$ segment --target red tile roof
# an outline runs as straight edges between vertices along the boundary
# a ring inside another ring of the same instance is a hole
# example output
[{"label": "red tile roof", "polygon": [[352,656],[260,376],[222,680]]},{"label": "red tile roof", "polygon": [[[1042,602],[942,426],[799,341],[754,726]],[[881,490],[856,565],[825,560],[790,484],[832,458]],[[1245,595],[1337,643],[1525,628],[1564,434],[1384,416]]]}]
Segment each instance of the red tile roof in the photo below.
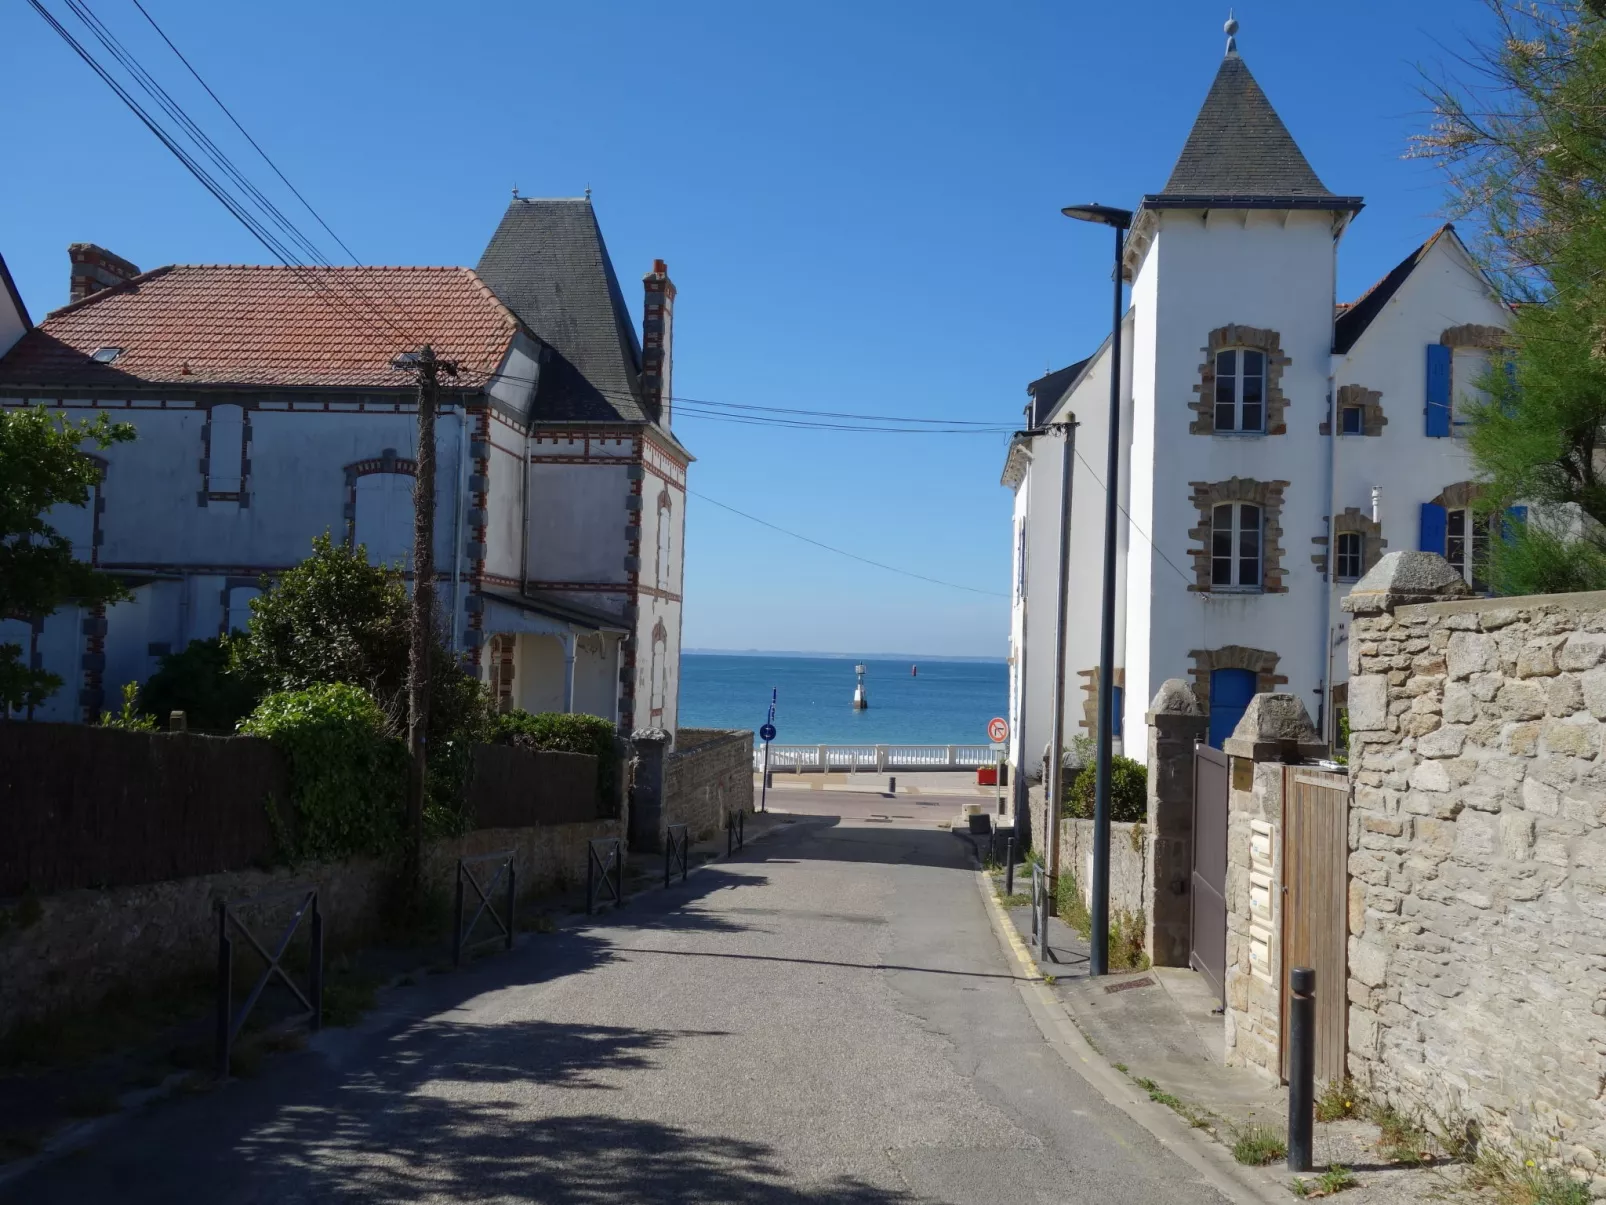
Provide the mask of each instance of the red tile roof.
[{"label": "red tile roof", "polygon": [[[0,386],[143,384],[375,387],[403,387],[410,379],[390,367],[393,357],[429,341],[438,355],[485,374],[497,370],[518,327],[517,320],[470,269],[458,267],[361,267],[294,269],[276,266],[178,265],[155,269],[53,313],[0,360]],[[124,349],[111,365],[94,362],[91,353],[110,346]],[[485,377],[471,373],[458,379],[478,386]]]}]

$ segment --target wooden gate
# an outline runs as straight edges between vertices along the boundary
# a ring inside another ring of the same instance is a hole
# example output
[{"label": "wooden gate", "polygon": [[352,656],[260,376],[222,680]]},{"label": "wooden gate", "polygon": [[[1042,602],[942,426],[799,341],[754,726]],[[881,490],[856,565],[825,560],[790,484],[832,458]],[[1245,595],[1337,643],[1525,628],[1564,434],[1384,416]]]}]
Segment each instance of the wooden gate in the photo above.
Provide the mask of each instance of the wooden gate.
[{"label": "wooden gate", "polygon": [[1341,1080],[1346,1072],[1347,1024],[1347,886],[1349,781],[1346,775],[1292,766],[1284,768],[1283,797],[1283,896],[1281,981],[1281,1060],[1283,1079],[1288,1078],[1288,971],[1305,965],[1316,971],[1316,1019],[1315,1074],[1318,1081]]},{"label": "wooden gate", "polygon": [[1226,958],[1226,912],[1225,889],[1227,855],[1229,760],[1223,752],[1207,745],[1195,746],[1193,808],[1191,831],[1192,845],[1190,966],[1207,978],[1219,999],[1225,1004],[1224,977]]}]

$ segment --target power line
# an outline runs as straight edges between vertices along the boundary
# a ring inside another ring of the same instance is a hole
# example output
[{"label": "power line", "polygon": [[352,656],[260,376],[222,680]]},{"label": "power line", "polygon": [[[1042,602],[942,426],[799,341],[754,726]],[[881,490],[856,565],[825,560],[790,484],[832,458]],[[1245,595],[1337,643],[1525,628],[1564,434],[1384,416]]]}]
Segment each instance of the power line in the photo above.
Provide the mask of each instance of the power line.
[{"label": "power line", "polygon": [[1107,502],[1113,502],[1122,515],[1127,521],[1130,528],[1138,534],[1164,562],[1186,582],[1192,584],[1193,579],[1176,566],[1152,540],[1131,518],[1129,512],[1116,501],[1092,467],[1082,455],[1080,449],[1075,449],[1076,456],[1097,485],[1106,492]]},{"label": "power line", "polygon": [[358,258],[284,174],[275,163],[235,117],[230,109],[213,90],[138,0],[133,0],[134,5],[212,99],[290,191],[338,245],[343,249],[356,265],[362,263]]},{"label": "power line", "polygon": [[765,527],[822,549],[895,574],[950,588],[992,597],[1009,598],[1007,594],[938,579],[882,563],[830,545],[774,524],[688,488],[687,493],[725,510]]}]

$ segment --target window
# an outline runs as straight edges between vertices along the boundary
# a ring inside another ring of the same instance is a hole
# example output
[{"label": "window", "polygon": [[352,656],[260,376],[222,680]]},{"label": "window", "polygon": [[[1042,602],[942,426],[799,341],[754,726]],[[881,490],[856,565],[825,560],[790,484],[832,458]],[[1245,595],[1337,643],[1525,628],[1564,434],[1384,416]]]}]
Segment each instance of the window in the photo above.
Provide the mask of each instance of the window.
[{"label": "window", "polygon": [[90,356],[93,361],[103,364],[112,364],[123,352],[124,348],[107,346],[95,349]]},{"label": "window", "polygon": [[364,548],[370,564],[407,567],[413,547],[414,527],[413,491],[415,479],[411,474],[378,472],[365,474],[356,479],[353,530],[353,544]]},{"label": "window", "polygon": [[1461,434],[1461,429],[1468,426],[1472,408],[1489,403],[1491,397],[1484,387],[1490,367],[1490,358],[1487,349],[1458,347],[1452,350],[1451,367],[1451,434]]},{"label": "window", "polygon": [[1364,536],[1359,531],[1338,532],[1336,552],[1336,577],[1340,580],[1357,581],[1362,575],[1364,560]]},{"label": "window", "polygon": [[1215,384],[1215,431],[1220,432],[1246,432],[1259,433],[1264,431],[1264,395],[1266,356],[1264,352],[1250,349],[1225,349],[1216,353]]},{"label": "window", "polygon": [[1487,559],[1488,529],[1478,522],[1475,512],[1470,508],[1448,509],[1446,522],[1445,558],[1474,590],[1482,591],[1488,589],[1483,577]]},{"label": "window", "polygon": [[1262,527],[1262,512],[1259,506],[1247,503],[1230,503],[1216,506],[1213,511],[1211,536],[1212,588],[1222,590],[1259,590],[1262,585],[1261,563]]},{"label": "window", "polygon": [[208,423],[208,492],[235,494],[242,490],[242,464],[244,457],[245,424],[243,407],[228,404],[213,406]]},{"label": "window", "polygon": [[1024,522],[1018,526],[1017,537],[1016,596],[1017,601],[1024,599],[1024,593],[1026,581],[1026,568],[1027,530]]},{"label": "window", "polygon": [[1364,433],[1364,412],[1361,406],[1346,406],[1341,409],[1341,433],[1345,435],[1360,435]]}]

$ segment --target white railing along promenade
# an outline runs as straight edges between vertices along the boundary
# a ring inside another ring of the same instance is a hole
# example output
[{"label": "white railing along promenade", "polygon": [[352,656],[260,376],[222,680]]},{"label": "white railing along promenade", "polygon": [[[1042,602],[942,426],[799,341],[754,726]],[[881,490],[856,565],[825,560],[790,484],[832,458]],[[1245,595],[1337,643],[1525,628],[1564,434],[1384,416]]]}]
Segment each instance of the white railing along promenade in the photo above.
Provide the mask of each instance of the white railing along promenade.
[{"label": "white railing along promenade", "polygon": [[[943,770],[969,770],[994,764],[998,756],[989,744],[919,745],[878,744],[870,745],[790,745],[772,744],[769,749],[769,768],[772,773],[869,772]],[[755,745],[753,767],[756,772],[762,771],[764,762],[763,745]]]}]

